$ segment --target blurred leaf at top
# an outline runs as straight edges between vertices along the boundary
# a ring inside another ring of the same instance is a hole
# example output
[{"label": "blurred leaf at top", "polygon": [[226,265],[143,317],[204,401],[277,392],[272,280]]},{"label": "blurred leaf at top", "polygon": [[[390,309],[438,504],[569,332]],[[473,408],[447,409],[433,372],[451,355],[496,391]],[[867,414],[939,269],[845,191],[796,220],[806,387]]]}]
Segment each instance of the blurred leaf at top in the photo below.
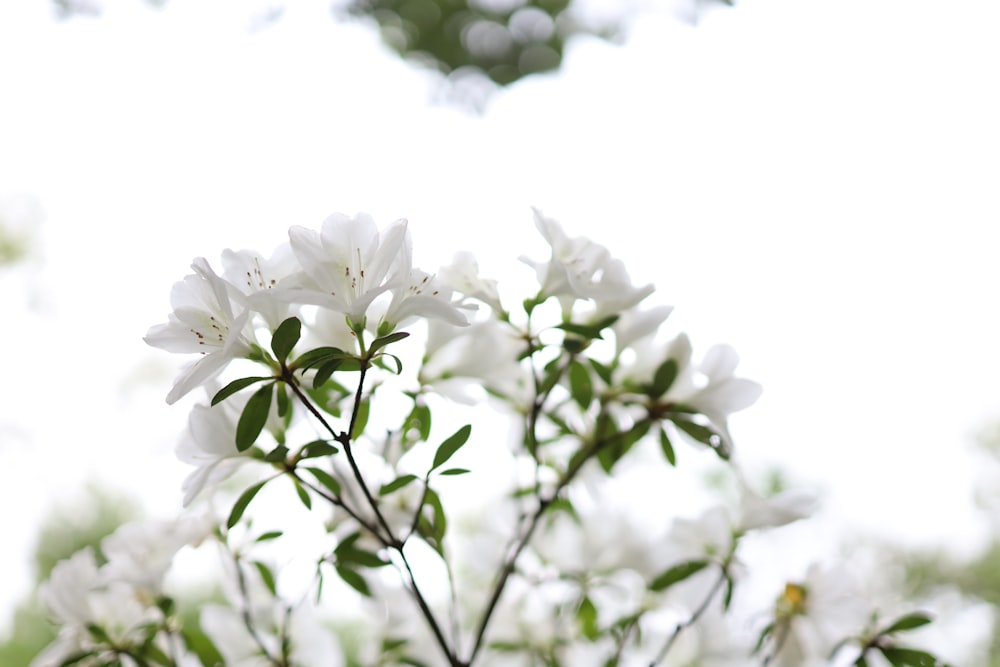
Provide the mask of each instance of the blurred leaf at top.
[{"label": "blurred leaf at top", "polygon": [[351,15],[368,17],[377,23],[383,40],[401,56],[424,63],[446,75],[467,72],[480,72],[498,85],[507,85],[531,74],[556,70],[561,64],[566,40],[577,33],[611,37],[618,31],[615,26],[595,27],[584,25],[570,11],[571,0],[351,0],[347,8]]}]

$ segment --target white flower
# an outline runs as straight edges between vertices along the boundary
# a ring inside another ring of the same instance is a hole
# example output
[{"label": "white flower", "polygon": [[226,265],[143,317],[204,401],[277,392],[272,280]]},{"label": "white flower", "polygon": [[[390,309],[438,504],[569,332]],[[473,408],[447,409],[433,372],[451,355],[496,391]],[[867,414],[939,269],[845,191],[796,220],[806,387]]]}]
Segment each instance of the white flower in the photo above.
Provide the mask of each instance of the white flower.
[{"label": "white flower", "polygon": [[641,339],[654,335],[673,310],[673,306],[659,306],[646,310],[640,311],[633,308],[623,310],[618,320],[613,324],[611,328],[615,335],[616,345],[616,358],[620,356],[624,350]]},{"label": "white flower", "polygon": [[372,218],[363,212],[352,218],[336,212],[324,221],[320,233],[294,225],[289,231],[291,247],[303,270],[298,285],[293,286],[291,296],[294,301],[323,306],[344,314],[356,325],[363,323],[369,307],[375,299],[398,283],[410,270],[409,239],[405,220],[397,220],[380,232]]},{"label": "white flower", "polygon": [[743,477],[739,475],[739,483],[741,494],[741,516],[735,528],[740,532],[764,528],[780,527],[812,515],[816,508],[818,500],[815,494],[807,491],[795,490],[784,491],[767,498],[760,495],[749,486]]},{"label": "white flower", "polygon": [[489,390],[514,399],[519,405],[530,401],[530,377],[517,358],[525,346],[512,329],[495,319],[490,318],[461,329],[442,322],[429,322],[428,333],[427,356],[419,372],[421,384],[455,401],[471,405],[482,398],[483,389]]},{"label": "white flower", "polygon": [[192,265],[193,273],[174,285],[171,294],[172,313],[168,317],[168,323],[152,326],[143,340],[148,344],[171,352],[184,353],[198,353],[205,355],[184,369],[166,398],[168,403],[173,403],[196,387],[215,377],[235,358],[245,357],[252,349],[252,332],[249,326],[250,311],[246,308],[244,296],[232,285],[216,275],[204,258],[196,258]]},{"label": "white flower", "polygon": [[393,289],[390,303],[381,319],[378,329],[380,333],[387,333],[419,316],[438,319],[453,325],[464,326],[468,324],[466,316],[461,313],[450,299],[451,289],[443,284],[432,275],[418,269],[411,269],[405,280]]},{"label": "white flower", "polygon": [[584,237],[569,238],[557,221],[545,217],[536,208],[534,212],[536,225],[551,248],[551,256],[548,262],[538,262],[522,257],[522,261],[535,268],[540,287],[538,298],[543,300],[550,296],[559,297],[565,314],[569,312],[575,299],[592,299],[596,307],[588,318],[595,321],[633,306],[653,292],[653,285],[634,287],[622,261],[612,258],[607,249]]},{"label": "white flower", "polygon": [[809,568],[804,581],[788,583],[775,604],[774,627],[770,635],[772,639],[769,651],[777,654],[771,663],[777,667],[799,667],[813,662],[823,665],[836,644],[847,637],[858,635],[871,617],[872,608],[865,600],[847,569],[843,567],[824,569],[814,565]]},{"label": "white flower", "polygon": [[183,463],[198,466],[183,481],[182,488],[184,492],[183,505],[187,507],[206,486],[216,484],[229,477],[241,465],[249,460],[249,450],[241,453],[236,446],[235,437],[238,412],[236,396],[227,401],[212,407],[202,404],[193,405],[188,424],[188,435],[180,441],[174,452]]},{"label": "white flower", "polygon": [[380,232],[372,218],[363,212],[353,218],[337,213],[324,220],[320,233],[295,226],[289,230],[291,247],[302,268],[302,273],[283,290],[283,297],[297,303],[318,305],[345,314],[354,327],[365,324],[371,305],[383,294],[392,291],[392,301],[383,319],[392,326],[411,316],[438,317],[457,324],[464,324],[466,320],[446,298],[447,291],[433,283],[432,277],[412,267],[411,241],[405,220],[397,220]]},{"label": "white flower", "polygon": [[455,254],[451,264],[440,268],[439,275],[442,280],[456,291],[470,298],[476,299],[488,305],[497,316],[503,317],[505,312],[500,301],[496,280],[481,278],[475,256],[468,252],[460,252]]},{"label": "white flower", "polygon": [[124,582],[152,595],[159,593],[165,575],[178,551],[185,546],[196,545],[209,535],[214,525],[211,519],[207,515],[198,517],[182,517],[176,520],[156,521],[137,521],[124,524],[101,541],[101,550],[108,562],[102,567],[101,576],[107,583]]},{"label": "white flower", "polygon": [[226,248],[222,254],[223,278],[244,294],[251,309],[261,314],[272,332],[289,314],[290,304],[273,296],[272,291],[286,278],[299,270],[299,266],[288,244],[283,244],[275,250],[270,259],[266,260],[257,252],[250,250],[234,251]]},{"label": "white flower", "polygon": [[584,237],[569,238],[557,221],[543,216],[536,208],[534,212],[536,226],[551,247],[551,256],[548,262],[536,262],[527,258],[520,258],[527,264],[535,268],[540,285],[540,299],[552,296],[580,298],[588,298],[593,287],[595,276],[611,258],[607,249]]},{"label": "white flower", "polygon": [[100,651],[105,647],[94,638],[89,628],[93,626],[99,627],[117,647],[135,644],[142,640],[146,632],[144,625],[158,620],[160,612],[151,605],[151,600],[126,582],[108,580],[103,569],[98,569],[92,550],[88,548],[55,565],[49,580],[41,588],[41,599],[55,619],[62,625],[58,638],[33,660],[30,667],[58,667],[70,656],[81,652]]}]

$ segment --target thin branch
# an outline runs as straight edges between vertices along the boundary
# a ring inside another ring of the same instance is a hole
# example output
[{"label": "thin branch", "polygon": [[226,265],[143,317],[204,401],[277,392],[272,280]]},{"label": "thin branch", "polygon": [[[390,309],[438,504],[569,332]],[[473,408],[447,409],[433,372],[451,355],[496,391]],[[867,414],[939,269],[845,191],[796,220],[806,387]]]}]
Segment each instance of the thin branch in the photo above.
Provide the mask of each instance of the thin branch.
[{"label": "thin branch", "polygon": [[673,645],[683,631],[697,622],[707,609],[710,603],[716,596],[722,586],[728,579],[728,575],[725,566],[720,566],[720,573],[718,578],[700,605],[686,621],[678,622],[673,631],[656,657],[650,664],[650,667],[656,667],[663,661]]}]

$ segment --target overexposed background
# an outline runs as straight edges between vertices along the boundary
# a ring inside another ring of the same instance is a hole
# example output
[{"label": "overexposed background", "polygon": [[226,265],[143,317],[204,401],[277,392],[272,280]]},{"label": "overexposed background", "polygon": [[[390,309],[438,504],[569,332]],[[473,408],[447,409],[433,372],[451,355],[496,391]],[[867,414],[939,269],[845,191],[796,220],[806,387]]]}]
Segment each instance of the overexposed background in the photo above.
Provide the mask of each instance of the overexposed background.
[{"label": "overexposed background", "polygon": [[915,543],[972,549],[984,535],[970,496],[978,475],[970,444],[978,431],[1000,418],[1000,264],[997,254],[1000,219],[1000,96],[998,90],[1000,6],[991,1],[748,0],[703,12],[696,26],[676,18],[676,2],[639,2],[622,45],[582,37],[570,43],[562,70],[501,90],[478,115],[435,100],[438,84],[388,51],[368,25],[334,22],[324,0],[289,3],[281,20],[263,27],[253,20],[266,4],[172,0],[159,11],[138,0],[107,1],[101,18],[57,22],[47,1],[15,0],[0,4],[0,217],[34,235],[32,255],[17,267],[0,267],[0,387],[1,615],[30,590],[29,552],[41,518],[90,479],[131,493],[150,513],[171,515],[180,508],[179,483],[188,470],[171,453],[187,417],[185,408],[163,404],[178,360],[144,345],[140,337],[169,312],[169,289],[198,254],[216,262],[223,247],[274,248],[292,223],[315,227],[332,211],[370,211],[380,223],[409,217],[418,265],[432,271],[460,248],[475,251],[486,275],[518,283],[531,274],[515,257],[546,254],[531,220],[531,205],[608,247],[627,262],[636,281],[656,283],[654,300],[675,305],[673,324],[690,332],[698,350],[727,341],[742,354],[741,373],[765,385],[762,401],[733,421],[740,456],[752,466],[781,465],[795,482],[822,489],[830,531],[856,530]]}]

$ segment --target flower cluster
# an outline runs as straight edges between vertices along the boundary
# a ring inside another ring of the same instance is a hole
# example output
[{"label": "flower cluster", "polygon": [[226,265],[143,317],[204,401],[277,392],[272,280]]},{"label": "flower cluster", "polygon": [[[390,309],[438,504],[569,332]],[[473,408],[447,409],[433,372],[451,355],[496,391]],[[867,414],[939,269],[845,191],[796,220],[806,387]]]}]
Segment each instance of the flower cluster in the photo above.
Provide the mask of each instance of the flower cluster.
[{"label": "flower cluster", "polygon": [[[742,665],[755,653],[764,664],[806,664],[853,646],[858,666],[877,653],[896,664],[934,664],[931,654],[897,644],[896,635],[921,627],[928,617],[913,613],[888,624],[873,624],[871,610],[838,605],[814,573],[752,611],[757,642],[744,631],[753,623],[732,617],[747,569],[742,559],[745,538],[808,517],[814,499],[801,491],[759,495],[736,464],[730,417],[757,401],[761,386],[736,374],[738,355],[726,345],[697,356],[687,335],[662,336],[671,308],[643,305],[654,286],[634,284],[622,261],[591,240],[568,235],[559,223],[535,211],[535,223],[551,252],[546,260],[523,259],[536,273],[538,291],[512,302],[466,252],[433,274],[414,267],[408,224],[399,220],[380,229],[368,215],[332,215],[316,230],[292,227],[287,242],[271,254],[225,250],[219,275],[203,257],[171,292],[172,313],[145,336],[152,347],[199,355],[184,368],[166,398],[169,404],[203,386],[208,400],[194,404],[177,457],[194,468],[183,484],[183,506],[208,505],[213,531],[161,526],[125,528],[103,544],[106,566],[85,551],[57,568],[43,597],[63,633],[32,667],[124,665],[274,667],[428,665],[475,666]],[[174,552],[210,532],[223,552],[223,603],[202,606],[199,630],[181,627],[160,587]],[[699,514],[671,498],[682,460],[724,468],[737,493]],[[292,518],[298,512],[316,519],[312,534]]]}]

